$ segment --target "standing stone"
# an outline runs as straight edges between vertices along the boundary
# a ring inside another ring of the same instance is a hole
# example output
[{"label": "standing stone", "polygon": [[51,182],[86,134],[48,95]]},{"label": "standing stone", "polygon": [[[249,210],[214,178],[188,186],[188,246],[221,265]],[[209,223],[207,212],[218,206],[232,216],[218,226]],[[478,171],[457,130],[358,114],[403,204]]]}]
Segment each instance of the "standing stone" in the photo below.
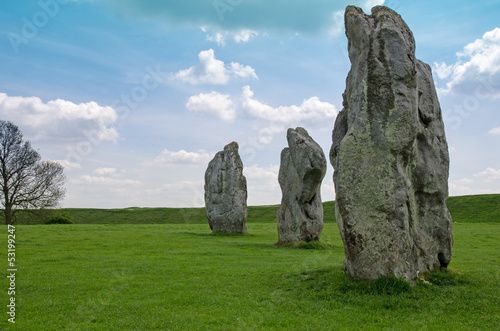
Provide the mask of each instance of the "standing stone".
[{"label": "standing stone", "polygon": [[282,192],[282,200],[277,212],[278,235],[280,244],[303,241],[307,242],[319,240],[323,227],[323,209],[320,192],[321,184],[326,172],[326,159],[321,148],[309,135],[305,129],[299,127],[294,130],[290,128],[287,132],[288,148],[283,149],[281,156],[281,162],[279,172],[279,182]]},{"label": "standing stone", "polygon": [[346,89],[343,95],[343,108],[335,122],[330,158],[335,170],[334,179],[336,194],[336,218],[345,249],[344,267],[347,274],[359,279],[371,279],[394,276],[413,281],[420,272],[448,266],[452,256],[452,220],[447,208],[449,157],[440,107],[429,66],[415,58],[415,44],[412,32],[396,12],[384,6],[374,7],[370,16],[364,14],[360,8],[348,6],[345,13],[345,22],[351,68],[346,81]]},{"label": "standing stone", "polygon": [[226,232],[230,233],[241,232],[247,232],[246,224],[247,216],[247,186],[246,179],[243,174],[243,165],[238,152],[238,145],[235,141],[224,147],[223,151],[218,152],[209,164],[205,174],[205,196],[206,214],[210,227],[213,232]]}]

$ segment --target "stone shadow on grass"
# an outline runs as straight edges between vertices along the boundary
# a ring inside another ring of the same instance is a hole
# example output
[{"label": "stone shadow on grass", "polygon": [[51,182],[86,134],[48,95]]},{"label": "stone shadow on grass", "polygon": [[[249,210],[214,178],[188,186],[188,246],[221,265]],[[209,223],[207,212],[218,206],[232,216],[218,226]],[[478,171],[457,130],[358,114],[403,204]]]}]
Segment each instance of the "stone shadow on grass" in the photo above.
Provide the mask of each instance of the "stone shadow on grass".
[{"label": "stone shadow on grass", "polygon": [[413,299],[429,297],[436,297],[436,291],[440,292],[444,287],[453,286],[463,286],[471,283],[469,277],[454,269],[450,268],[438,269],[421,274],[414,284],[407,282],[404,278],[388,277],[384,277],[373,280],[357,280],[345,274],[341,265],[328,268],[317,268],[283,276],[296,285],[291,291],[298,295],[314,296],[321,300],[338,300],[348,304],[357,303],[364,300],[369,297],[373,298],[394,297]]}]

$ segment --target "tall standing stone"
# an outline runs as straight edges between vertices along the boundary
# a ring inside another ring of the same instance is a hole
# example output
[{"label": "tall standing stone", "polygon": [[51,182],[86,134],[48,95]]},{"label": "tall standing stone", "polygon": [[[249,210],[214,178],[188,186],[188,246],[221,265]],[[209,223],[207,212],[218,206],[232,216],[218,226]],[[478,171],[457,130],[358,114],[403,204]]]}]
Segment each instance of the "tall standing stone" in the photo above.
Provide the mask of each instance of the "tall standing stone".
[{"label": "tall standing stone", "polygon": [[344,267],[347,274],[359,279],[371,279],[390,276],[403,277],[409,281],[414,280],[420,272],[447,266],[451,260],[453,239],[451,217],[447,208],[449,157],[440,107],[429,66],[415,58],[415,44],[412,32],[403,20],[395,11],[383,6],[374,7],[369,17],[360,8],[348,6],[345,13],[345,23],[351,69],[347,77],[342,109],[335,122],[330,159],[335,169],[334,178],[336,193],[336,218],[345,249]]},{"label": "tall standing stone", "polygon": [[238,152],[238,145],[235,141],[224,147],[223,151],[218,152],[209,164],[205,174],[205,196],[206,214],[210,227],[213,232],[226,232],[230,233],[241,232],[247,232],[246,224],[247,216],[247,186],[246,179],[243,174],[243,165]]},{"label": "tall standing stone", "polygon": [[282,192],[282,200],[277,212],[278,235],[280,244],[303,241],[307,242],[319,240],[323,227],[323,209],[320,192],[321,184],[326,172],[326,159],[321,148],[309,135],[305,129],[300,127],[287,130],[288,148],[283,149],[281,156],[281,162],[279,172],[279,182]]}]

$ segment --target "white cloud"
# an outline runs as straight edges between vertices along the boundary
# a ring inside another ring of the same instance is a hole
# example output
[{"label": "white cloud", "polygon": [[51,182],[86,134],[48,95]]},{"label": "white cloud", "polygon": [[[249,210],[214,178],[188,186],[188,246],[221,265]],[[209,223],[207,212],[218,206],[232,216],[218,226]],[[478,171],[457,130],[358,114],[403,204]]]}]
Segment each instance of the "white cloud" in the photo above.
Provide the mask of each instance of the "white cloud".
[{"label": "white cloud", "polygon": [[289,127],[303,125],[311,126],[318,123],[322,124],[327,120],[330,122],[337,115],[336,106],[327,102],[323,102],[317,97],[312,97],[303,101],[301,105],[281,106],[274,108],[253,98],[254,93],[249,86],[244,86],[242,90],[242,107],[247,113],[256,118],[265,120],[270,122],[269,125],[259,129],[259,142],[263,144],[270,144],[273,138],[273,135],[284,131]]},{"label": "white cloud", "polygon": [[259,79],[254,70],[251,66],[246,66],[233,62],[228,65],[224,64],[224,62],[215,58],[214,52],[213,48],[205,51],[201,51],[198,55],[199,60],[199,64],[184,70],[182,70],[172,75],[171,77],[193,85],[207,84],[220,85],[224,85],[228,83],[231,78],[240,78],[244,79],[249,78]]},{"label": "white cloud", "polygon": [[[335,106],[327,102],[323,102],[317,97],[312,97],[303,101],[301,105],[281,106],[274,108],[254,98],[254,93],[249,86],[242,87],[242,94],[239,103],[233,102],[230,95],[221,94],[217,92],[213,91],[207,94],[202,93],[189,98],[186,104],[186,108],[190,111],[194,112],[207,113],[226,121],[233,121],[236,117],[236,109],[241,109],[256,119],[268,121],[268,125],[261,125],[257,128],[258,132],[258,141],[263,144],[270,144],[275,134],[286,131],[287,127],[305,125],[309,126],[325,123],[325,120],[331,121],[336,116],[337,112]],[[245,75],[244,68],[234,65],[233,68],[235,75]]]},{"label": "white cloud", "polygon": [[500,135],[500,127],[495,128],[491,129],[488,133],[492,135]]},{"label": "white cloud", "polygon": [[258,79],[257,74],[256,76],[255,71],[252,67],[243,65],[238,63],[232,62],[230,65],[230,72],[234,75],[240,78],[244,79],[250,77],[254,77],[252,78]]},{"label": "white cloud", "polygon": [[117,119],[117,114],[113,108],[108,106],[101,106],[95,102],[82,103],[78,104],[68,101],[60,99],[49,101],[45,103],[38,97],[11,97],[4,93],[0,93],[0,118],[11,121],[20,127],[25,135],[31,139],[35,140],[46,139],[79,139],[91,137],[94,139],[116,141],[119,135],[115,129],[110,127]]},{"label": "white cloud", "polygon": [[188,69],[177,72],[174,77],[181,80],[181,81],[195,85],[202,84],[210,84],[223,85],[228,83],[229,77],[226,72],[224,62],[216,59],[214,53],[213,48],[209,50],[200,52],[198,55],[199,61],[199,65],[191,67]]},{"label": "white cloud", "polygon": [[442,62],[440,63],[434,62],[434,71],[438,76],[441,79],[445,79],[450,76],[453,72],[453,66],[451,65],[447,65],[446,63]]},{"label": "white cloud", "polygon": [[244,86],[242,93],[242,106],[249,114],[257,118],[263,119],[279,123],[292,123],[304,121],[314,122],[319,121],[323,121],[326,119],[331,119],[335,117],[337,113],[335,106],[329,103],[320,101],[318,97],[312,97],[306,100],[304,100],[300,106],[293,105],[289,106],[281,106],[274,108],[259,101],[253,98],[254,93],[249,86]]},{"label": "white cloud", "polygon": [[107,168],[99,167],[92,172],[95,174],[101,176],[108,176],[113,175],[116,173],[117,169],[115,168]]},{"label": "white cloud", "polygon": [[207,113],[215,116],[226,121],[231,121],[235,119],[236,114],[233,103],[229,95],[221,94],[214,91],[208,94],[201,93],[198,95],[192,96],[187,100],[186,106],[189,111],[196,112]]},{"label": "white cloud", "polygon": [[489,167],[487,169],[479,173],[473,175],[473,176],[480,177],[486,177],[486,179],[485,180],[489,182],[493,181],[500,180],[500,169],[496,169]]},{"label": "white cloud", "polygon": [[437,89],[440,93],[445,95],[451,92],[468,95],[475,94],[479,97],[500,98],[500,82],[500,28],[496,27],[494,30],[486,32],[481,39],[478,39],[464,47],[463,51],[457,53],[458,58],[456,64],[448,65],[444,62],[438,63],[434,63],[434,70],[441,79],[449,78],[445,88]]},{"label": "white cloud", "polygon": [[255,117],[267,119],[272,116],[274,118],[280,118],[273,115],[274,109],[270,106],[260,102],[260,101],[253,99],[254,93],[249,86],[244,86],[242,90],[242,105],[245,110],[251,115]]},{"label": "white cloud", "polygon": [[141,164],[144,166],[173,166],[177,165],[188,166],[200,166],[205,167],[214,156],[202,150],[195,152],[188,152],[184,150],[175,151],[171,151],[164,149],[161,153],[152,160],[147,160]]}]

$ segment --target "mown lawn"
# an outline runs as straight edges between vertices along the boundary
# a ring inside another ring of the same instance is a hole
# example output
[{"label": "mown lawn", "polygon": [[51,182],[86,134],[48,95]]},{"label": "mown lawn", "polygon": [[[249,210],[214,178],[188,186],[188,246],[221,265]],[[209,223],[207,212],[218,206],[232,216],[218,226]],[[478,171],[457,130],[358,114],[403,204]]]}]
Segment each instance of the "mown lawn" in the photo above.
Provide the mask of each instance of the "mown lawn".
[{"label": "mown lawn", "polygon": [[[276,329],[291,330],[378,329],[413,330],[456,329],[499,329],[500,279],[500,223],[454,223],[454,256],[448,271],[436,272],[426,277],[434,285],[418,284],[412,287],[394,280],[380,281],[376,283],[356,282],[347,278],[342,271],[343,249],[336,225],[327,222],[322,237],[322,244],[313,249],[274,246],[277,236],[275,222],[248,222],[249,235],[211,235],[207,224],[75,225],[20,225],[16,227],[17,254],[16,293],[16,326],[7,321],[8,285],[6,266],[1,273],[3,316],[0,320],[0,329],[39,330],[250,330]],[[0,257],[7,264],[6,249]]]}]

